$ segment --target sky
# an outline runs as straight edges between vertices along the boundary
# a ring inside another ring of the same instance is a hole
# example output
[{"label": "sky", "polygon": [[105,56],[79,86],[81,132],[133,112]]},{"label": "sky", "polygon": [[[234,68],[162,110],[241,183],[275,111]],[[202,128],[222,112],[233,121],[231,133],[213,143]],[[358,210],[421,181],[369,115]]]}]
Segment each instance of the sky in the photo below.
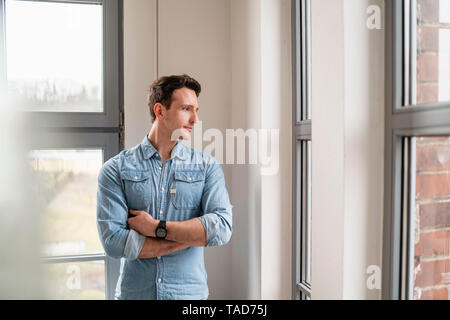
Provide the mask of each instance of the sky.
[{"label": "sky", "polygon": [[7,68],[8,80],[34,79],[69,79],[78,81],[87,85],[97,85],[101,88],[102,66],[102,5],[71,4],[7,0],[6,5]]}]

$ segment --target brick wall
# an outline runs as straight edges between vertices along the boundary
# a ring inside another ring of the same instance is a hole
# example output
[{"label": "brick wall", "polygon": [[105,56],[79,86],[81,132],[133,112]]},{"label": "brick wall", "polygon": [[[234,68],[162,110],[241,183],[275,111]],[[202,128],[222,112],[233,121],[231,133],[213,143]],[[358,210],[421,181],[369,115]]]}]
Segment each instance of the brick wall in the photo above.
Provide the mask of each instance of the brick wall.
[{"label": "brick wall", "polygon": [[[421,137],[417,139],[416,160],[416,181],[415,236],[415,276],[414,299],[450,299],[450,141],[450,137]],[[450,72],[442,65],[450,58],[444,47],[449,40],[446,35],[450,29],[450,13],[448,9],[440,6],[448,5],[441,0],[417,0],[417,104],[437,102],[448,96],[442,94],[445,90],[449,91],[447,81],[439,73]]]},{"label": "brick wall", "polygon": [[439,83],[439,71],[446,72],[449,70],[439,70],[440,63],[439,59],[449,59],[449,57],[439,53],[440,49],[440,32],[443,30],[450,30],[450,21],[443,20],[439,12],[440,0],[417,0],[417,91],[417,104],[439,101],[439,89],[444,90],[448,90],[449,83]]},{"label": "brick wall", "polygon": [[416,176],[415,245],[415,271],[416,277],[414,290],[416,299],[450,299],[450,137],[418,137],[417,141],[416,156]]}]

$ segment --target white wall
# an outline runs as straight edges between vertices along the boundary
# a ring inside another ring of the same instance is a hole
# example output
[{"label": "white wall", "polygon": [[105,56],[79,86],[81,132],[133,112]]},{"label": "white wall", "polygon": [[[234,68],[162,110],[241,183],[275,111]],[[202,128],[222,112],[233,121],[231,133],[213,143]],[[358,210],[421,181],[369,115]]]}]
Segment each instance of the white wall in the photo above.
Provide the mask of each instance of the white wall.
[{"label": "white wall", "polygon": [[383,7],[384,1],[354,0],[314,0],[312,4],[312,75],[313,79],[312,110],[313,125],[312,130],[313,147],[312,234],[312,299],[381,299],[381,290],[369,290],[366,285],[367,277],[366,270],[369,265],[381,266],[383,197],[384,85],[384,30],[369,30],[366,25],[367,17],[366,8],[374,4]]},{"label": "white wall", "polygon": [[235,206],[232,258],[233,282],[233,299],[291,299],[291,184],[292,180],[291,157],[291,129],[292,98],[291,89],[291,41],[290,34],[291,20],[289,0],[247,0],[231,0],[232,73],[232,127],[246,129],[279,129],[280,157],[279,170],[275,175],[261,176],[261,165],[233,165],[232,170],[232,196]]},{"label": "white wall", "polygon": [[312,266],[311,271],[312,299],[343,299],[344,209],[344,60],[343,0],[315,0],[311,2],[312,37],[311,41],[312,97],[312,201]]},{"label": "white wall", "polygon": [[366,271],[368,266],[375,265],[381,268],[382,242],[383,189],[384,137],[384,30],[371,30],[366,27],[367,16],[366,9],[371,5],[377,5],[382,9],[384,1],[364,0],[345,1],[344,13],[345,77],[345,127],[344,131],[345,143],[345,164],[344,168],[345,176],[345,214],[344,279],[344,299],[381,299],[381,290],[368,290],[366,283],[368,275]]},{"label": "white wall", "polygon": [[279,129],[279,142],[279,171],[273,175],[263,175],[261,181],[261,245],[262,249],[261,264],[261,299],[291,299],[292,293],[291,269],[292,265],[292,127],[292,82],[291,45],[291,1],[267,0],[261,2],[261,91],[262,95],[261,108],[261,123],[263,129]]},{"label": "white wall", "polygon": [[[259,172],[259,166],[255,165],[248,166],[240,165],[232,165],[232,182],[231,197],[234,205],[233,212],[232,261],[232,298],[237,299],[261,299],[261,180]],[[249,128],[259,129],[261,125],[261,62],[260,45],[261,41],[260,30],[260,2],[256,0],[231,0],[231,46],[232,90],[231,99],[232,117],[231,128],[241,128],[245,130]]]},{"label": "white wall", "polygon": [[124,109],[125,131],[125,148],[129,148],[141,142],[146,133],[148,133],[151,127],[151,120],[148,108],[146,102],[147,93],[150,85],[157,75],[157,43],[156,32],[157,28],[156,21],[156,0],[134,0],[132,1],[123,1],[123,11],[124,19],[123,23],[124,41]]}]

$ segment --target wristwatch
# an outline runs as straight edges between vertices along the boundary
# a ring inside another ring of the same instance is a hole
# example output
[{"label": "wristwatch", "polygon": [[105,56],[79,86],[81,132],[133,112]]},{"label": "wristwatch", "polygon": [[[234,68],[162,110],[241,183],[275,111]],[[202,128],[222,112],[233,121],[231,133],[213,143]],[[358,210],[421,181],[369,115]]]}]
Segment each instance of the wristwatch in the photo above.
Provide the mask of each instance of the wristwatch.
[{"label": "wristwatch", "polygon": [[161,219],[155,231],[156,238],[161,239],[165,239],[167,235],[166,221],[162,220]]}]

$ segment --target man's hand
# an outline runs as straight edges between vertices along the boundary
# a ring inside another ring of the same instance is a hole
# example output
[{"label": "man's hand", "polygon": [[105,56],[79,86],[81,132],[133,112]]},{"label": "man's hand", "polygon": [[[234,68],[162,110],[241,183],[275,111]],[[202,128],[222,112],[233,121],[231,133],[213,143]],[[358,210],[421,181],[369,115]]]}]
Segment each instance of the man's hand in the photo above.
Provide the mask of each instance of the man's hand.
[{"label": "man's hand", "polygon": [[155,237],[155,231],[159,222],[159,221],[155,220],[151,215],[144,211],[140,211],[131,209],[129,209],[129,213],[136,217],[128,218],[127,222],[131,229],[136,231],[145,236],[151,237]]}]

